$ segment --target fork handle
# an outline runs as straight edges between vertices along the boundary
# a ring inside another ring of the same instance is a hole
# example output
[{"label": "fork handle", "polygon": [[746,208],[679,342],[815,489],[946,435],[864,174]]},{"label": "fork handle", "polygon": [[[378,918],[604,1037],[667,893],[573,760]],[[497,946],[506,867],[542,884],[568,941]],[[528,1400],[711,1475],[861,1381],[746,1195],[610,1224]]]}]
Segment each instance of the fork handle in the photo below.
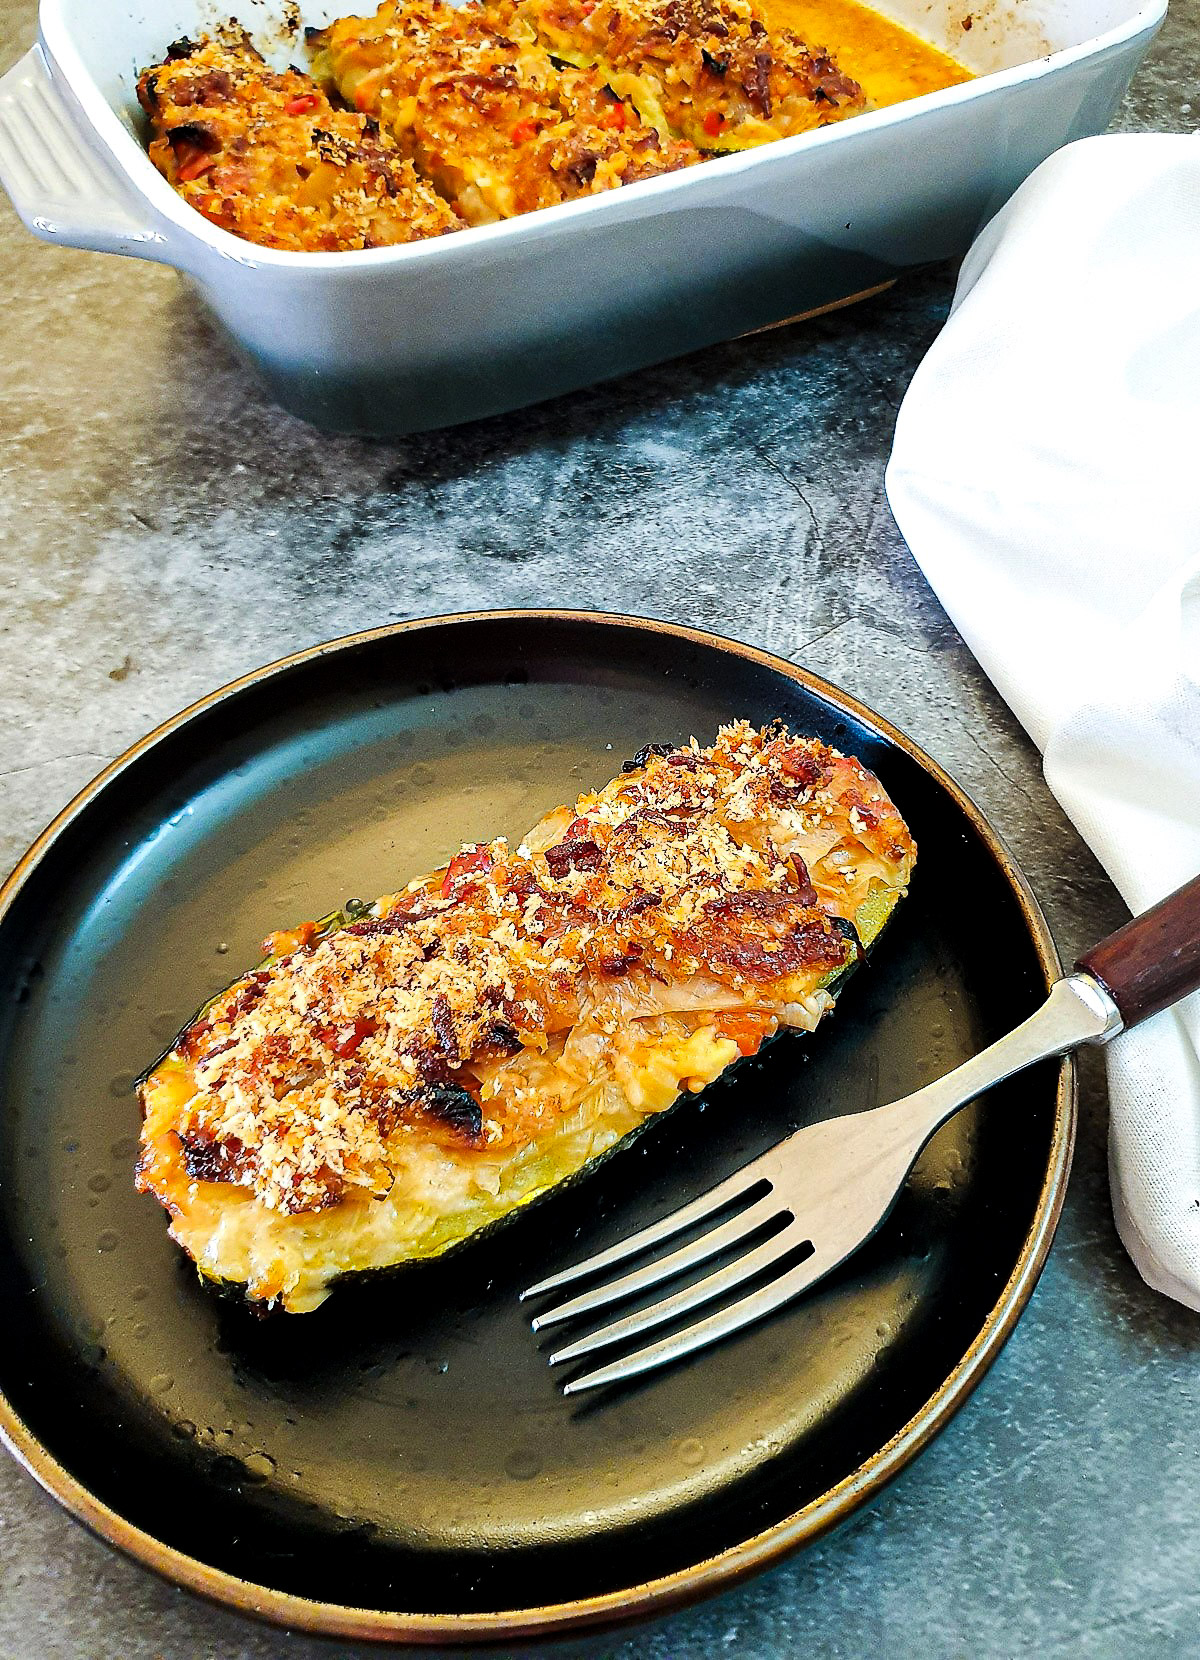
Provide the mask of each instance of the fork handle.
[{"label": "fork handle", "polygon": [[1099,981],[1119,1008],[1125,1028],[1136,1025],[1200,987],[1200,875],[1092,947],[1075,965]]}]

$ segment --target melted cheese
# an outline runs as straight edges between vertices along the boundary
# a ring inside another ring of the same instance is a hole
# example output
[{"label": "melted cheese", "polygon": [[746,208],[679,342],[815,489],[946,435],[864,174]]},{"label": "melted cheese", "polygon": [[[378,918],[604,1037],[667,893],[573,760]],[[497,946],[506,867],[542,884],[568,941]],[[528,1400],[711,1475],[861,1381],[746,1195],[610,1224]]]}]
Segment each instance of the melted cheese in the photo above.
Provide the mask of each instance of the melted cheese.
[{"label": "melted cheese", "polygon": [[[280,1298],[291,1312],[309,1312],[323,1303],[336,1276],[430,1257],[531,1201],[613,1147],[647,1118],[668,1108],[683,1090],[703,1090],[738,1056],[737,1045],[709,1026],[693,1029],[677,1018],[670,1031],[662,1020],[651,1030],[634,1028],[627,1041],[616,1046],[610,1070],[597,1055],[592,1075],[582,1083],[574,1076],[579,1058],[518,1057],[534,1089],[555,1090],[561,1105],[557,1123],[536,1144],[498,1150],[494,1156],[416,1147],[387,1196],[373,1200],[350,1199],[329,1210],[289,1216],[258,1203],[248,1191],[231,1184],[187,1181],[182,1175],[173,1193],[171,1233],[209,1279],[242,1282],[258,1299]],[[151,1148],[172,1135],[172,1124],[191,1092],[190,1069],[171,1065],[156,1072],[144,1088],[145,1144]]]},{"label": "melted cheese", "polygon": [[972,79],[971,71],[906,29],[856,0],[760,0],[759,8],[769,30],[789,29],[814,48],[823,46],[833,52],[841,69],[861,85],[871,107],[881,108]]}]

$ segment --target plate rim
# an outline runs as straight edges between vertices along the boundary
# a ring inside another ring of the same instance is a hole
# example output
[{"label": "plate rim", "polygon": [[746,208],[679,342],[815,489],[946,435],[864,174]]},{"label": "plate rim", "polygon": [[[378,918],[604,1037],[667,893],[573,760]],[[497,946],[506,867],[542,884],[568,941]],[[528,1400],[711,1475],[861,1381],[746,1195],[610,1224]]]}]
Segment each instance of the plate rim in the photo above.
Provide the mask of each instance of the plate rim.
[{"label": "plate rim", "polygon": [[[89,1531],[170,1582],[244,1614],[307,1633],[393,1644],[500,1641],[617,1624],[660,1615],[734,1585],[823,1535],[876,1495],[930,1442],[968,1398],[1008,1339],[1039,1278],[1061,1215],[1076,1133],[1078,1087],[1075,1060],[1068,1053],[1060,1063],[1051,1146],[1033,1218],[1010,1275],[975,1338],[938,1388],[900,1430],[824,1494],[749,1538],[679,1570],[601,1595],[523,1608],[462,1613],[416,1613],[321,1601],[265,1586],[202,1562],[134,1525],[94,1495],[58,1462],[0,1392],[0,1441],[35,1481]],[[1030,885],[998,832],[964,789],[907,734],[842,688],[785,658],[745,642],[663,619],[586,609],[525,607],[447,613],[395,622],[318,643],[249,671],[182,708],[118,755],[72,798],[29,847],[0,886],[0,925],[54,843],[117,777],[148,751],[194,719],[264,681],[326,656],[410,633],[488,621],[585,623],[660,634],[736,656],[774,672],[832,703],[900,749],[926,771],[964,813],[1000,869],[1016,899],[1048,986],[1063,973],[1056,946]]]}]

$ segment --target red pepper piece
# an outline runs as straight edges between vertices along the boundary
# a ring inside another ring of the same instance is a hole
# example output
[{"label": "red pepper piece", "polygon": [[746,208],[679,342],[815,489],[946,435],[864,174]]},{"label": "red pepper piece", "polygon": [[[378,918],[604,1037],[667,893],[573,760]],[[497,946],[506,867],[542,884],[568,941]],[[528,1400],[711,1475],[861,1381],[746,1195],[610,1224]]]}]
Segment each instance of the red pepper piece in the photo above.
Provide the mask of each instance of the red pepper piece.
[{"label": "red pepper piece", "polygon": [[537,123],[530,119],[523,119],[514,124],[511,130],[511,139],[514,144],[526,143],[538,134],[539,128]]},{"label": "red pepper piece", "polygon": [[724,122],[724,117],[720,112],[711,111],[705,116],[702,124],[705,132],[712,137],[717,137]]},{"label": "red pepper piece", "polygon": [[183,182],[189,182],[200,177],[214,165],[218,158],[218,152],[181,144],[176,146],[177,168],[177,178]]},{"label": "red pepper piece", "polygon": [[441,886],[442,897],[450,899],[457,898],[465,889],[473,885],[493,865],[489,848],[479,847],[462,851],[450,861]]},{"label": "red pepper piece", "polygon": [[377,1030],[377,1022],[371,1017],[356,1017],[344,1025],[336,1028],[330,1046],[340,1058],[347,1058],[354,1054],[365,1039]]},{"label": "red pepper piece", "polygon": [[627,122],[626,110],[624,104],[618,103],[607,112],[604,118],[604,125],[616,131],[622,131],[626,128]]},{"label": "red pepper piece", "polygon": [[286,115],[294,116],[308,113],[316,109],[319,103],[319,96],[315,93],[306,93],[297,96],[284,105],[284,111]]},{"label": "red pepper piece", "polygon": [[755,1054],[774,1023],[772,1017],[748,1011],[744,1012],[722,1012],[714,1023],[714,1029],[719,1036],[732,1040],[737,1045],[740,1055],[747,1056]]},{"label": "red pepper piece", "polygon": [[364,1040],[378,1029],[378,1023],[372,1017],[362,1016],[344,1022],[336,1026],[321,1025],[315,1028],[315,1036],[340,1058],[350,1058],[358,1049]]}]

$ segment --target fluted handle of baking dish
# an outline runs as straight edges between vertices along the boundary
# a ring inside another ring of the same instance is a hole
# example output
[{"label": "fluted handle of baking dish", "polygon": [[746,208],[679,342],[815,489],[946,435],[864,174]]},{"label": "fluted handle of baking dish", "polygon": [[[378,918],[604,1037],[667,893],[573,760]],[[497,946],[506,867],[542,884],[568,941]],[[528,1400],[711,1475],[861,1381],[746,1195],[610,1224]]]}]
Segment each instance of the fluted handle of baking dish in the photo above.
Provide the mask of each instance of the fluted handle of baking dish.
[{"label": "fluted handle of baking dish", "polygon": [[145,206],[139,206],[123,182],[86,141],[54,82],[41,47],[35,45],[0,80],[0,179],[26,227],[45,240],[84,248],[162,260],[170,259],[163,226],[150,224]]}]

